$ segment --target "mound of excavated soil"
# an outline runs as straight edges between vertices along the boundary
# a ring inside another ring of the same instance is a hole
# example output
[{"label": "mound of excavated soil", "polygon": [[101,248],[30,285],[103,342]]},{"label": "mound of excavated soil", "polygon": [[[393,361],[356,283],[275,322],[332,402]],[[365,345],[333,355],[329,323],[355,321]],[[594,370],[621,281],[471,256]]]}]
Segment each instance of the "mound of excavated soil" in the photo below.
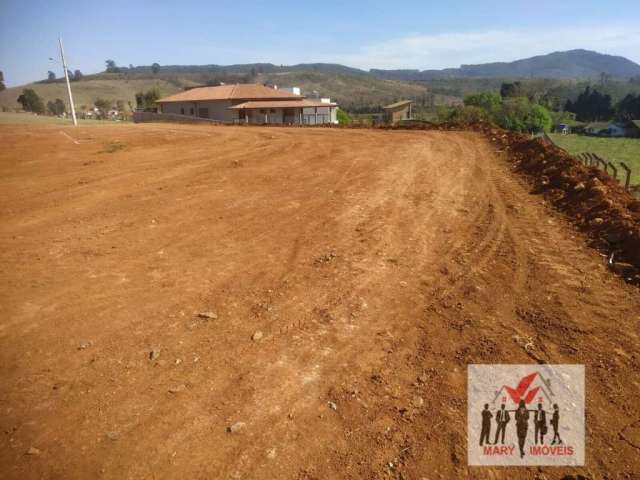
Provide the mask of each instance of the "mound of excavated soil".
[{"label": "mound of excavated soil", "polygon": [[435,124],[417,122],[388,128],[403,129],[447,130],[462,129],[482,132],[505,153],[517,172],[525,174],[533,184],[533,193],[542,194],[558,209],[566,214],[577,227],[589,236],[591,246],[613,258],[610,268],[630,282],[640,284],[640,202],[622,187],[619,182],[597,168],[585,166],[570,154],[556,146],[543,143],[540,139],[534,139],[527,135],[503,130],[487,124]]}]

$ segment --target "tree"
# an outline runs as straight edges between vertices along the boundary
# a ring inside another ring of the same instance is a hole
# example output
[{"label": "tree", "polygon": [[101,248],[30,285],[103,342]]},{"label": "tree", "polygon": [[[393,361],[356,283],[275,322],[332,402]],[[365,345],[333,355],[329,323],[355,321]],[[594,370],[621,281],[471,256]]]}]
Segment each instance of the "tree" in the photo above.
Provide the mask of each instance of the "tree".
[{"label": "tree", "polygon": [[73,77],[74,81],[77,81],[82,80],[83,76],[82,72],[78,69],[77,68],[74,72]]},{"label": "tree", "polygon": [[568,99],[565,105],[565,110],[570,111],[576,114],[576,118],[580,121],[586,122],[595,121],[606,121],[611,119],[614,113],[611,103],[611,99],[610,95],[603,95],[598,91],[587,86],[574,102]]},{"label": "tree", "polygon": [[136,102],[136,108],[146,111],[155,110],[155,103],[161,96],[161,95],[157,87],[144,92],[139,92],[135,94]]},{"label": "tree", "polygon": [[640,119],[640,94],[636,95],[632,94],[627,94],[616,106],[616,118],[623,121]]},{"label": "tree", "polygon": [[501,86],[500,94],[502,98],[510,98],[523,96],[523,91],[521,82],[516,81],[512,83],[503,83]]},{"label": "tree", "polygon": [[52,82],[56,80],[56,74],[52,71],[48,71],[48,74],[47,81]]},{"label": "tree", "polygon": [[100,110],[104,113],[110,109],[112,105],[112,101],[107,99],[102,98],[98,98],[94,101],[94,105]]},{"label": "tree", "polygon": [[151,66],[152,73],[155,75],[160,71],[160,65],[157,63],[153,63]]},{"label": "tree", "polygon": [[502,103],[502,98],[499,94],[492,92],[483,92],[469,95],[464,98],[464,104],[466,107],[473,106],[481,108],[491,115],[495,114],[499,109]]},{"label": "tree", "polygon": [[39,114],[45,113],[45,106],[42,100],[33,89],[27,88],[22,90],[22,94],[18,97],[17,102],[20,103],[25,111],[30,111]]},{"label": "tree", "polygon": [[2,91],[6,89],[4,82],[4,76],[2,71],[0,71],[0,91]]},{"label": "tree", "polygon": [[121,69],[117,66],[115,61],[111,59],[109,59],[105,61],[106,67],[106,72],[111,73],[119,73]]},{"label": "tree", "polygon": [[495,117],[496,123],[503,128],[521,132],[535,132],[550,131],[552,127],[552,119],[550,113],[543,107],[539,105],[531,103],[526,97],[519,97],[517,98],[508,99],[503,102],[502,107]]},{"label": "tree", "polygon": [[54,102],[50,101],[47,104],[47,110],[50,114],[55,116],[59,116],[65,113],[66,109],[66,107],[64,103],[61,99],[57,98]]}]

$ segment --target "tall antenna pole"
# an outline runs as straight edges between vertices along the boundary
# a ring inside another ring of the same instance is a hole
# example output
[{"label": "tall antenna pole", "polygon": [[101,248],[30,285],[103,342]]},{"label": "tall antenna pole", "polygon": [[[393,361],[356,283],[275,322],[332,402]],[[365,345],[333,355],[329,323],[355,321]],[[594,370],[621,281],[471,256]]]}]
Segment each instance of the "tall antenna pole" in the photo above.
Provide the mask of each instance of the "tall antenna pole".
[{"label": "tall antenna pole", "polygon": [[62,40],[60,36],[59,39],[60,53],[65,76],[68,94],[70,105],[73,122],[74,126],[78,126],[75,110],[71,89],[66,62],[65,60]]}]

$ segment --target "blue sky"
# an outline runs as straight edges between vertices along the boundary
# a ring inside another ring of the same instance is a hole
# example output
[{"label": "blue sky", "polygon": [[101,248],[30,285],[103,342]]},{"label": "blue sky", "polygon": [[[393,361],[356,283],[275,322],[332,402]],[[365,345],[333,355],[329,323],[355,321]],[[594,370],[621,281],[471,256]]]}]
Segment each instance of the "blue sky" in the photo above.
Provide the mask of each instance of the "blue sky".
[{"label": "blue sky", "polygon": [[480,63],[492,61],[508,61],[553,51],[584,48],[625,56],[640,63],[640,12],[638,0],[609,2],[588,0],[538,1],[451,0],[447,1],[326,1],[321,2],[289,1],[162,1],[111,0],[59,1],[0,0],[0,70],[4,71],[6,85],[16,85],[44,78],[49,68],[61,75],[61,68],[47,59],[57,56],[57,35],[62,34],[70,68],[92,73],[104,70],[104,59],[113,58],[119,65],[236,63],[265,62],[284,64],[315,62],[334,62],[362,68],[435,68],[456,67],[463,63]]}]

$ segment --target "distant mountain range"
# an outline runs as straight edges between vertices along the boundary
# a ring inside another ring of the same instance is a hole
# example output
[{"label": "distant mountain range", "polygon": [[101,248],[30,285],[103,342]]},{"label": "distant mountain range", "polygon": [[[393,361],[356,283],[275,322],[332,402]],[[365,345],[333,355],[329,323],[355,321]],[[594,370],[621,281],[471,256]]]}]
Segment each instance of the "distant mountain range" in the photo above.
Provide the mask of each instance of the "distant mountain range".
[{"label": "distant mountain range", "polygon": [[[164,65],[160,67],[163,74],[205,74],[210,73],[245,74],[249,73],[274,74],[281,72],[314,72],[345,75],[372,75],[382,79],[408,81],[424,81],[451,78],[530,78],[569,79],[597,79],[604,73],[615,79],[627,79],[640,76],[640,65],[624,57],[608,55],[586,50],[572,50],[533,57],[510,62],[501,62],[473,65],[463,65],[459,68],[451,68],[440,70],[424,70],[408,69],[396,70],[374,69],[367,71],[338,64],[326,63],[309,63],[285,66],[268,63],[261,63],[226,65]],[[129,70],[132,74],[143,75],[151,73],[151,66],[139,66]]]},{"label": "distant mountain range", "polygon": [[[286,66],[267,63],[225,65],[173,65],[120,67],[120,71],[89,74],[71,84],[77,106],[90,106],[99,98],[135,105],[135,93],[156,87],[165,96],[189,88],[220,83],[247,82],[266,83],[283,87],[300,86],[305,95],[330,97],[350,112],[366,111],[403,99],[412,99],[425,108],[459,104],[467,94],[479,91],[498,90],[503,81],[521,78],[549,78],[545,88],[563,101],[575,99],[588,81],[597,82],[601,90],[618,100],[627,94],[640,92],[640,81],[628,82],[631,77],[640,78],[640,65],[625,58],[583,50],[572,50],[505,63],[492,63],[439,70],[363,70],[338,64],[324,63],[310,63]],[[62,78],[53,82],[41,81],[29,84],[46,102],[66,98],[66,87]],[[18,108],[17,99],[26,85],[0,90],[0,108]],[[621,82],[602,82],[601,73]]]},{"label": "distant mountain range", "polygon": [[[640,76],[640,65],[624,57],[604,54],[587,50],[570,50],[565,52],[557,52],[510,62],[485,63],[477,65],[463,65],[458,68],[446,68],[442,70],[414,70],[410,69],[394,70],[372,69],[368,71],[333,63],[303,63],[296,65],[275,65],[271,63],[251,63],[231,65],[164,65],[160,68],[164,74],[195,74],[218,73],[239,74],[256,73],[272,74],[280,72],[308,72],[331,73],[343,75],[372,75],[387,80],[402,80],[406,81],[437,80],[449,78],[530,78],[575,79],[580,80],[597,79],[604,73],[615,79],[627,79]],[[151,66],[142,66],[128,69],[133,75],[143,75],[151,73]]]},{"label": "distant mountain range", "polygon": [[563,52],[558,52],[510,62],[501,62],[473,65],[463,65],[459,68],[452,68],[440,70],[384,70],[376,69],[369,71],[374,75],[385,79],[413,81],[453,78],[528,78],[573,79],[597,79],[604,73],[615,79],[627,79],[640,76],[640,65],[624,57],[602,54],[597,52],[585,50],[571,50]]}]

